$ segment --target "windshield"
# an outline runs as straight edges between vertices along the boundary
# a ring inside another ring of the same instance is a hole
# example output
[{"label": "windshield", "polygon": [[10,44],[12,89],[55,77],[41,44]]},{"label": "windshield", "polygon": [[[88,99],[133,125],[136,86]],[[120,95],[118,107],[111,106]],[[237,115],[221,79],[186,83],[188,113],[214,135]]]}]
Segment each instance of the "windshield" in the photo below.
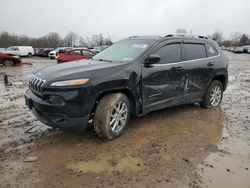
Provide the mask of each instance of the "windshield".
[{"label": "windshield", "polygon": [[63,48],[57,48],[53,50],[53,51],[57,52]]},{"label": "windshield", "polygon": [[118,42],[107,48],[102,51],[96,55],[92,58],[93,60],[104,61],[126,62],[132,61],[133,60],[140,56],[144,51],[154,44],[154,41],[152,40],[125,40]]},{"label": "windshield", "polygon": [[5,50],[9,51],[13,51],[14,49],[14,47],[9,47]]}]

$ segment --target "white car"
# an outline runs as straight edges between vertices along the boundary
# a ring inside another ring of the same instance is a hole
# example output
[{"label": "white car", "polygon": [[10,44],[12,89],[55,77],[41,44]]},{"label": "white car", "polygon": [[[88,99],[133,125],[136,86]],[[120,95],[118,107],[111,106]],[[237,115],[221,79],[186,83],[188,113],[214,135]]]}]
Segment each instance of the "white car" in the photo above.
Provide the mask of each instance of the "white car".
[{"label": "white car", "polygon": [[25,56],[32,57],[34,54],[34,50],[32,46],[11,46],[7,48],[4,52],[5,53],[13,54],[16,55],[21,56]]},{"label": "white car", "polygon": [[243,53],[243,47],[237,47],[234,49],[234,53]]},{"label": "white car", "polygon": [[71,47],[60,47],[53,50],[54,51],[49,52],[48,57],[51,59],[55,59],[59,53],[61,53],[68,49],[71,49]]}]

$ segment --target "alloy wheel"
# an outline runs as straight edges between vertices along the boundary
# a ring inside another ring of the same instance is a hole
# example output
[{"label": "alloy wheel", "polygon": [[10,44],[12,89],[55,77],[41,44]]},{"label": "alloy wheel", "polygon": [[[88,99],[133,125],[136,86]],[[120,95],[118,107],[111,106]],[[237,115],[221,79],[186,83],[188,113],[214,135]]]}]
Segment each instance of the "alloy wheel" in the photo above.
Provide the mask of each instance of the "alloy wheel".
[{"label": "alloy wheel", "polygon": [[216,106],[220,104],[222,97],[222,91],[221,87],[217,86],[215,86],[212,90],[211,94],[210,95],[210,100],[211,106]]},{"label": "alloy wheel", "polygon": [[14,64],[12,60],[8,60],[8,59],[4,61],[4,65],[7,66],[13,66]]},{"label": "alloy wheel", "polygon": [[111,130],[115,133],[117,133],[122,130],[127,120],[128,116],[128,108],[127,104],[123,101],[119,101],[115,106],[113,110],[112,111],[109,125],[110,125]]}]

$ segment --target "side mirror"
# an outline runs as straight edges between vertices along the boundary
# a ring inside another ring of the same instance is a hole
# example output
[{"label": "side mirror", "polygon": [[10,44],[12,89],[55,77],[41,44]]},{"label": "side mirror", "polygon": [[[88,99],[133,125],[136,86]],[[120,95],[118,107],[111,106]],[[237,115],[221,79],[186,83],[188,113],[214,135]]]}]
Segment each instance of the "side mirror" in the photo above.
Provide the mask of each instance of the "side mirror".
[{"label": "side mirror", "polygon": [[158,63],[160,60],[160,56],[156,54],[150,54],[147,58],[144,63],[144,65],[149,66],[153,64]]}]

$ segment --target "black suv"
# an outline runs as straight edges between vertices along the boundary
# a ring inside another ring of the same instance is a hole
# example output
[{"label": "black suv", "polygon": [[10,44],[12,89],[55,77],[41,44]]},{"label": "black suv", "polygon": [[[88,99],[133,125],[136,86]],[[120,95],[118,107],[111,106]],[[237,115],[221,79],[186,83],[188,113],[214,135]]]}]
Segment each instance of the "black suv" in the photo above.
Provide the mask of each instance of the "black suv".
[{"label": "black suv", "polygon": [[153,36],[145,36],[141,37],[137,36],[122,40],[112,45],[93,57],[92,59],[66,63],[49,67],[38,71],[32,75],[29,81],[29,88],[26,93],[25,97],[27,106],[30,108],[37,119],[50,126],[59,128],[76,127],[84,130],[90,122],[93,126],[98,136],[110,139],[120,136],[124,131],[129,121],[131,115],[139,116],[153,111],[182,104],[199,102],[202,107],[208,108],[218,106],[221,102],[223,94],[227,86],[228,78],[228,59],[224,56],[216,42],[202,36],[188,36],[168,35],[163,37]]}]

